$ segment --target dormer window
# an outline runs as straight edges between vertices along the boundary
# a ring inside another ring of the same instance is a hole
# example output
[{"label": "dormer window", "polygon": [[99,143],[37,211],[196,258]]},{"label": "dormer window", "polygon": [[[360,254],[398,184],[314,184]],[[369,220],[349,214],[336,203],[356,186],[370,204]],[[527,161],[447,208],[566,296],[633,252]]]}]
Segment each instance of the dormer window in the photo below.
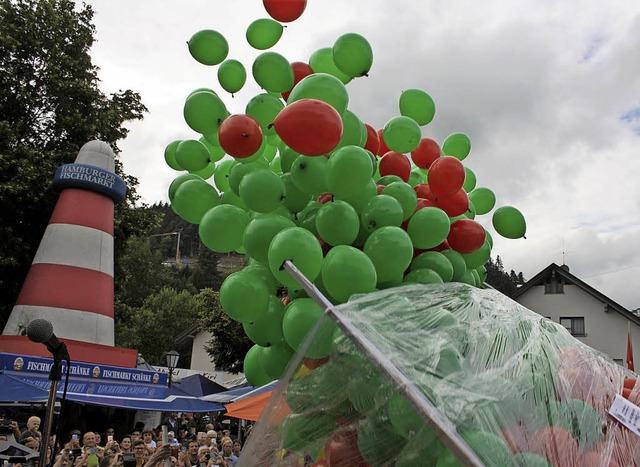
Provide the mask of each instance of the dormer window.
[{"label": "dormer window", "polygon": [[551,275],[545,282],[545,294],[564,294],[564,279],[556,275],[554,270]]}]

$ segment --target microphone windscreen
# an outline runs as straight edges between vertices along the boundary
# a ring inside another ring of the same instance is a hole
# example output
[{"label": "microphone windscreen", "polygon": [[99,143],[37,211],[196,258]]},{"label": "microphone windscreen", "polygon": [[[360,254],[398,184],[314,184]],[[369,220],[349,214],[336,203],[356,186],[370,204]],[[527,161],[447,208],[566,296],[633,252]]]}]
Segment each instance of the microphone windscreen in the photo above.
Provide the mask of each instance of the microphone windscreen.
[{"label": "microphone windscreen", "polygon": [[37,343],[41,343],[45,342],[49,340],[53,334],[53,327],[51,322],[45,319],[39,318],[33,320],[28,324],[26,332],[28,338],[32,341]]}]

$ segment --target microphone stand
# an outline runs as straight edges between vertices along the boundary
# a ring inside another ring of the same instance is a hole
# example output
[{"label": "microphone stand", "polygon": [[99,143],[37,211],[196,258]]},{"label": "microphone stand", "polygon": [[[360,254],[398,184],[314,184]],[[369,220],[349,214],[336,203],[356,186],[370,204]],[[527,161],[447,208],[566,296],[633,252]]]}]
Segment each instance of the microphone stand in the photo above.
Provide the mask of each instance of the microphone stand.
[{"label": "microphone stand", "polygon": [[[49,374],[50,386],[44,422],[44,431],[42,437],[40,448],[39,467],[47,467],[46,459],[49,442],[52,430],[54,413],[58,384],[62,377],[61,366],[63,358],[66,358],[68,367],[70,364],[70,360],[66,345],[62,342],[60,346],[53,354],[53,362]],[[52,446],[52,459],[54,456],[53,450],[55,446]]]}]

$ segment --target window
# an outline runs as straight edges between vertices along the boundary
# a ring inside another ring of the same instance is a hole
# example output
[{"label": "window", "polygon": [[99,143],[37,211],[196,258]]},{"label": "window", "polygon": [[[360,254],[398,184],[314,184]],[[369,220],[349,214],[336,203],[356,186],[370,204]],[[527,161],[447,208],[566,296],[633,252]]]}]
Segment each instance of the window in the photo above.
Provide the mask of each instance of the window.
[{"label": "window", "polygon": [[560,318],[560,324],[566,328],[573,336],[586,336],[585,327],[584,317],[574,317],[570,318]]},{"label": "window", "polygon": [[545,281],[545,294],[564,294],[564,279],[560,278],[554,274]]}]

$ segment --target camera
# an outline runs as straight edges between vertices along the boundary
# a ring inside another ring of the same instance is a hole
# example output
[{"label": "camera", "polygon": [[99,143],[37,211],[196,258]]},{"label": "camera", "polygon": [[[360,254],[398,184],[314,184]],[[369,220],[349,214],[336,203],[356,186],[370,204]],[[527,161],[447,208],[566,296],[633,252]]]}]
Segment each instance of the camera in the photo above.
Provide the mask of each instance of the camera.
[{"label": "camera", "polygon": [[123,458],[123,467],[136,467],[136,460],[134,454],[130,453],[124,453],[122,454]]},{"label": "camera", "polygon": [[82,454],[82,449],[80,448],[74,448],[76,449],[71,449],[69,453],[69,456],[74,459],[80,457]]},{"label": "camera", "polygon": [[11,420],[6,418],[0,418],[0,434],[9,434],[13,433],[13,428],[11,422]]},{"label": "camera", "polygon": [[205,458],[208,462],[211,458],[211,455],[212,454],[208,453],[205,456]]}]

